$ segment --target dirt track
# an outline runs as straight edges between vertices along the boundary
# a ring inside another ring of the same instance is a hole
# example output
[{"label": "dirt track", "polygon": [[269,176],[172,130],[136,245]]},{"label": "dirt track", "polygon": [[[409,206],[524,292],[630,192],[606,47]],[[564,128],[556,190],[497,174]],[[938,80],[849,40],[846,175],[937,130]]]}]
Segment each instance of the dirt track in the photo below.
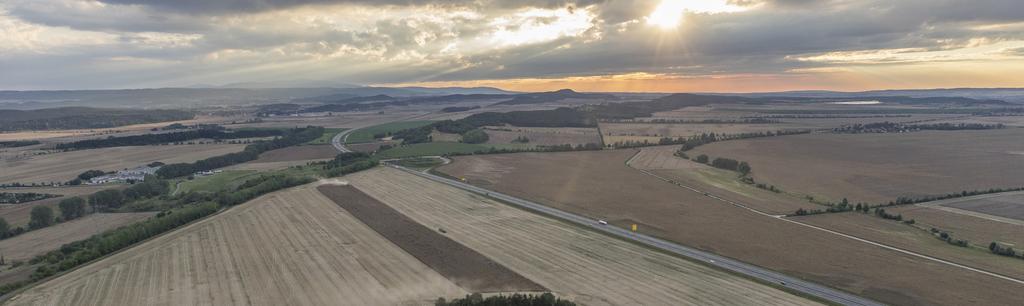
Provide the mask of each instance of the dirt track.
[{"label": "dirt track", "polygon": [[344,211],[309,184],[264,196],[145,243],[29,289],[8,302],[12,305],[280,305],[323,305],[343,303],[365,305],[428,304],[438,297],[458,297],[467,293],[403,251]]},{"label": "dirt track", "polygon": [[451,238],[563,296],[587,305],[649,305],[768,304],[777,305],[810,304],[807,300],[736,276],[551,219],[517,209],[390,168],[378,168],[345,177],[356,187],[414,220],[432,228],[445,228]]}]

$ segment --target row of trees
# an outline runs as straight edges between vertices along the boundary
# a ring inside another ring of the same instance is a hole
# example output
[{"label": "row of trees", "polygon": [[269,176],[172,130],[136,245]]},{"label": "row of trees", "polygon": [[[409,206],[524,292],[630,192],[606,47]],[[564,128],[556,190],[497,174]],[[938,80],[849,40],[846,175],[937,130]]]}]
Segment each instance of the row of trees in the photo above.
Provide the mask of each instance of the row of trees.
[{"label": "row of trees", "polygon": [[498,295],[485,298],[479,292],[463,297],[449,301],[443,298],[438,298],[435,302],[434,306],[572,306],[576,305],[575,303],[557,298],[552,293],[545,293],[538,295],[526,294]]},{"label": "row of trees", "polygon": [[461,134],[461,142],[465,143],[474,144],[486,143],[489,139],[489,135],[481,129],[474,129],[469,131],[468,131]]},{"label": "row of trees", "polygon": [[261,153],[272,150],[301,144],[318,139],[324,132],[324,128],[315,126],[307,126],[309,127],[285,130],[283,136],[270,141],[260,142],[249,145],[241,152],[227,154],[208,158],[191,163],[181,163],[166,165],[159,169],[156,174],[162,178],[171,178],[187,176],[200,171],[207,171],[232,165],[243,163],[257,159]]},{"label": "row of trees", "polygon": [[20,140],[16,141],[0,141],[0,148],[11,148],[28,146],[40,144],[41,142],[37,140]]},{"label": "row of trees", "polygon": [[167,133],[158,133],[139,135],[116,137],[111,136],[106,138],[84,140],[73,142],[57,144],[56,148],[62,150],[69,150],[90,149],[125,146],[140,146],[181,142],[198,139],[210,139],[221,140],[245,138],[253,138],[279,136],[283,135],[284,131],[280,129],[251,129],[232,131],[228,132],[215,129],[199,129],[190,131]]},{"label": "row of trees", "polygon": [[779,123],[782,121],[772,119],[757,117],[751,117],[753,118],[731,119],[706,119],[698,120],[676,119],[665,119],[663,118],[647,120],[625,119],[602,119],[601,122],[612,123],[654,124],[770,124]]},{"label": "row of trees", "polygon": [[835,133],[881,133],[904,132],[927,130],[942,130],[946,131],[953,130],[978,130],[1001,129],[1006,127],[1002,124],[961,123],[914,124],[887,122],[876,122],[878,123],[858,124],[847,125],[835,128],[831,131]]},{"label": "row of trees", "polygon": [[54,194],[39,193],[33,192],[17,193],[5,192],[0,192],[0,204],[17,204],[61,196]]}]

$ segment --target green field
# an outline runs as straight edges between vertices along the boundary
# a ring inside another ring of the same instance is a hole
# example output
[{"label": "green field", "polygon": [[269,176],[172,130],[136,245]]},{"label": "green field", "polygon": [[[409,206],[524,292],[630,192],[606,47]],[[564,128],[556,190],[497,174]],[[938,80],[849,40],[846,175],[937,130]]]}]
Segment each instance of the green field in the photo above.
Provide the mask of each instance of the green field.
[{"label": "green field", "polygon": [[325,128],[324,132],[322,136],[312,141],[308,142],[308,144],[330,144],[333,137],[337,134],[346,130],[346,128]]},{"label": "green field", "polygon": [[401,122],[395,122],[378,125],[360,129],[353,132],[348,136],[345,142],[346,144],[350,144],[372,142],[374,139],[373,135],[381,133],[391,133],[406,129],[421,127],[434,122],[432,121],[405,121]]},{"label": "green field", "polygon": [[178,188],[177,193],[182,193],[192,191],[216,192],[231,184],[239,184],[243,182],[245,177],[256,174],[258,171],[250,170],[229,170],[209,176],[196,177],[192,180],[183,180]]},{"label": "green field", "polygon": [[486,151],[493,147],[499,149],[525,149],[534,147],[528,144],[504,144],[494,145],[472,144],[449,142],[432,142],[430,143],[422,143],[400,146],[380,152],[375,156],[381,159],[387,159],[413,157],[420,156],[438,156],[453,153],[458,153],[467,154],[479,151]]}]

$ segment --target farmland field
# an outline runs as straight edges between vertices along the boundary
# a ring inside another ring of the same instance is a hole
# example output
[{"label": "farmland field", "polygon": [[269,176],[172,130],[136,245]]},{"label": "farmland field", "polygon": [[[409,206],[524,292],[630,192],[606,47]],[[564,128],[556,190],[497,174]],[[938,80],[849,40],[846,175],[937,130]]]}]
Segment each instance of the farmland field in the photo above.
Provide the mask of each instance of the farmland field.
[{"label": "farmland field", "polygon": [[723,198],[746,204],[760,211],[776,215],[789,214],[801,208],[808,209],[820,209],[824,207],[810,202],[805,199],[782,192],[777,193],[764,190],[742,182],[736,172],[719,169],[703,164],[681,158],[674,155],[679,146],[657,146],[643,148],[628,162],[631,167],[648,171],[663,178],[690,186],[699,187],[703,190],[711,191]]},{"label": "farmland field", "polygon": [[442,172],[455,177],[465,177],[469,183],[527,199],[597,219],[604,219],[617,226],[625,227],[632,223],[639,223],[641,232],[845,290],[890,304],[916,304],[961,305],[966,303],[997,304],[1024,304],[1024,297],[1014,293],[1022,288],[1019,284],[893,251],[887,250],[743,209],[676,186],[627,167],[624,162],[634,154],[634,150],[607,150],[592,152],[551,153],[527,153],[455,157],[454,163],[437,168]]},{"label": "farmland field", "polygon": [[[890,220],[886,220],[872,215],[850,212],[797,217],[795,219],[800,221],[894,246],[977,268],[1002,274],[1017,278],[1024,278],[1024,260],[994,255],[989,252],[988,245],[992,240],[969,240],[971,248],[953,246],[929,233],[929,228],[919,228],[914,225],[909,225]],[[955,231],[951,231],[950,235],[955,239],[968,239]],[[1024,234],[1024,227],[1020,227],[1018,234]]]},{"label": "farmland field", "polygon": [[156,161],[164,162],[168,164],[182,162],[193,162],[200,159],[241,151],[245,145],[237,144],[207,144],[203,145],[177,145],[155,146],[120,147],[75,151],[36,156],[14,160],[9,159],[0,162],[0,183],[64,182],[70,180],[85,171],[93,169],[107,171],[112,171],[135,167]]},{"label": "farmland field", "polygon": [[337,149],[330,145],[303,145],[299,146],[292,146],[265,152],[261,154],[258,159],[249,163],[267,163],[272,162],[297,161],[331,159],[335,157],[338,153]]},{"label": "farmland field", "polygon": [[65,187],[25,188],[2,188],[0,191],[5,192],[29,192],[59,194],[64,196],[59,197],[17,204],[0,205],[0,218],[3,218],[12,227],[26,226],[30,220],[30,213],[32,208],[38,206],[47,206],[54,210],[55,213],[59,212],[57,205],[60,201],[68,197],[76,196],[80,196],[84,198],[91,194],[104,189],[120,189],[124,186],[67,186]]},{"label": "farmland field", "polygon": [[952,193],[968,190],[1024,186],[1024,141],[1024,129],[1011,128],[1002,130],[974,131],[929,131],[900,134],[814,134],[727,141],[705,145],[688,152],[689,155],[706,154],[712,157],[727,157],[749,162],[753,169],[753,177],[759,181],[773,184],[785,189],[835,201],[845,197],[852,202],[887,202],[902,196],[912,197]]},{"label": "farmland field", "polygon": [[1024,221],[1024,192],[1014,192],[1010,193],[1006,193],[977,196],[967,198],[946,200],[933,205],[938,205],[990,215]]},{"label": "farmland field", "polygon": [[317,189],[348,212],[401,248],[461,287],[474,292],[504,292],[543,291],[544,288],[480,254],[454,241],[439,233],[440,229],[430,229],[420,224],[351,186],[345,185],[321,185]]},{"label": "farmland field", "polygon": [[911,205],[889,208],[890,213],[902,214],[904,218],[914,219],[917,225],[923,228],[929,228],[933,227],[950,232],[959,239],[965,239],[976,245],[983,245],[993,241],[1004,243],[1019,248],[1024,248],[1024,225],[999,221],[980,217],[941,210],[934,206],[926,206],[927,202],[919,205]]},{"label": "farmland field", "polygon": [[602,133],[607,136],[630,136],[653,137],[669,137],[673,138],[680,137],[687,137],[704,133],[733,134],[756,132],[762,132],[806,128],[806,126],[801,125],[784,123],[772,124],[681,124],[659,123],[600,123]]},{"label": "farmland field", "polygon": [[257,171],[247,170],[227,170],[220,173],[208,176],[198,176],[191,180],[187,180],[181,181],[174,191],[177,193],[183,193],[192,191],[199,192],[203,191],[208,192],[215,192],[224,189],[230,185],[241,185],[249,176],[257,174]]},{"label": "farmland field", "polygon": [[424,126],[434,121],[401,121],[399,122],[395,122],[382,124],[359,129],[349,134],[346,140],[346,143],[361,143],[372,142],[374,139],[373,135],[380,133],[391,133],[406,129]]},{"label": "farmland field", "polygon": [[348,130],[344,128],[326,128],[322,136],[314,140],[309,142],[309,144],[330,145],[333,137],[337,134],[346,130]]},{"label": "farmland field", "polygon": [[557,295],[587,305],[658,305],[765,304],[780,305],[807,304],[811,302],[767,286],[724,272],[565,223],[507,206],[473,194],[389,168],[378,168],[346,176],[352,185],[428,228],[444,228],[449,237],[551,290]]},{"label": "farmland field", "polygon": [[555,145],[570,144],[575,145],[592,143],[601,144],[601,137],[596,128],[556,128],[534,127],[523,127],[503,126],[501,127],[486,127],[484,128],[489,137],[488,144],[509,144],[519,137],[524,137],[529,140],[528,144],[535,145]]},{"label": "farmland field", "polygon": [[7,301],[11,305],[68,304],[75,305],[247,304],[266,305],[321,305],[343,302],[362,305],[427,304],[439,297],[458,297],[467,293],[360,222],[317,191],[313,184],[269,194],[146,242],[30,288]]},{"label": "farmland field", "polygon": [[142,213],[105,213],[91,214],[78,219],[27,232],[23,234],[0,241],[0,250],[5,259],[11,261],[24,261],[36,256],[59,248],[65,244],[84,239],[101,232],[147,219],[156,214],[148,212]]}]

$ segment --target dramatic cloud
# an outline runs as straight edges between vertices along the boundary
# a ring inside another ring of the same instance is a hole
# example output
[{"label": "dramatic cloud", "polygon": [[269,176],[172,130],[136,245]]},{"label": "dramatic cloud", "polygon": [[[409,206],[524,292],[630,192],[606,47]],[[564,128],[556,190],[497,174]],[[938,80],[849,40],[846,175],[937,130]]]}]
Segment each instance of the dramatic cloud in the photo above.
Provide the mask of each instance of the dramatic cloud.
[{"label": "dramatic cloud", "polygon": [[[367,84],[475,84],[525,88],[584,87],[593,90],[734,91],[777,89],[862,89],[880,87],[930,87],[965,86],[995,79],[990,86],[1024,86],[1024,76],[1004,72],[1024,68],[1024,13],[1018,0],[961,1],[957,0],[595,0],[591,1],[521,0],[357,0],[339,1],[317,0],[8,0],[0,4],[0,89],[156,87],[295,79],[314,79]],[[973,76],[971,80],[927,76],[928,69]],[[893,82],[893,76],[915,77],[911,82]]]}]

